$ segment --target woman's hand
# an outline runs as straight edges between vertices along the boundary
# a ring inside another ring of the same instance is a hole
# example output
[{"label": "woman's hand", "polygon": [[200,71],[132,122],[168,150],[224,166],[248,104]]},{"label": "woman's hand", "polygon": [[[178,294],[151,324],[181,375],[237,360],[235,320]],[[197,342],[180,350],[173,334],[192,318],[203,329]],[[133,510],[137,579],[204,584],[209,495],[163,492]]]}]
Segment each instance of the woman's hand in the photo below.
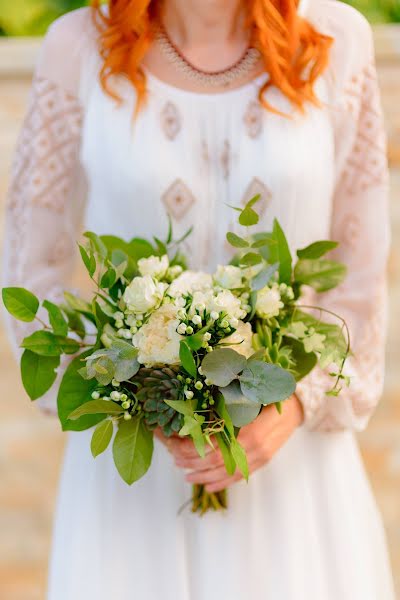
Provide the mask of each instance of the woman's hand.
[{"label": "woman's hand", "polygon": [[[279,414],[274,405],[265,407],[254,422],[242,428],[237,438],[245,450],[248,459],[250,474],[270,461],[275,454],[284,444],[303,421],[303,412],[301,404],[297,397],[294,395],[282,403],[282,414]],[[164,443],[173,455],[177,466],[191,471],[186,477],[187,481],[194,484],[205,484],[207,492],[218,492],[232,485],[243,478],[238,470],[233,476],[229,476],[226,472],[222,455],[219,449],[207,448],[206,458],[200,458],[191,440],[174,437],[167,439],[158,431],[157,436]]]}]

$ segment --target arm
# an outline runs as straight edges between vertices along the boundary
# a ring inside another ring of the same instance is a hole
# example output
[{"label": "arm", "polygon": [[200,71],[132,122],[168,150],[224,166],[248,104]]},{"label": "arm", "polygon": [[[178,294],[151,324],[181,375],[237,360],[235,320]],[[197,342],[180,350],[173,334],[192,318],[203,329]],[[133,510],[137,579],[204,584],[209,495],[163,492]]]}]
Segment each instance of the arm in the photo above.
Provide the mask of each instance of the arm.
[{"label": "arm", "polygon": [[341,287],[324,296],[322,300],[317,299],[316,303],[336,312],[345,318],[350,329],[353,356],[346,363],[345,372],[351,376],[351,386],[343,389],[339,397],[328,397],[324,394],[332,386],[332,379],[318,367],[298,385],[296,393],[303,405],[306,425],[311,429],[323,431],[347,429],[361,430],[365,427],[378,402],[382,392],[384,375],[384,350],[386,319],[386,279],[385,275],[389,242],[388,187],[388,172],[386,156],[386,144],[378,84],[374,62],[372,36],[368,28],[368,44],[366,64],[347,81],[339,103],[334,112],[336,143],[337,180],[333,203],[331,238],[340,243],[335,257],[348,265],[348,277]]},{"label": "arm", "polygon": [[[4,255],[4,285],[27,287],[41,299],[60,300],[63,289],[73,270],[77,234],[84,193],[84,179],[79,161],[82,109],[70,77],[66,86],[62,84],[64,73],[59,72],[60,82],[53,76],[54,61],[60,59],[59,52],[55,52],[60,46],[60,28],[56,26],[47,36],[37,70],[34,77],[28,108],[16,149],[7,201]],[[7,323],[13,345],[17,352],[22,339],[35,329],[35,324],[26,324],[15,321],[6,315]],[[40,401],[44,407],[54,409],[54,394]],[[62,72],[62,62],[59,66]]]}]

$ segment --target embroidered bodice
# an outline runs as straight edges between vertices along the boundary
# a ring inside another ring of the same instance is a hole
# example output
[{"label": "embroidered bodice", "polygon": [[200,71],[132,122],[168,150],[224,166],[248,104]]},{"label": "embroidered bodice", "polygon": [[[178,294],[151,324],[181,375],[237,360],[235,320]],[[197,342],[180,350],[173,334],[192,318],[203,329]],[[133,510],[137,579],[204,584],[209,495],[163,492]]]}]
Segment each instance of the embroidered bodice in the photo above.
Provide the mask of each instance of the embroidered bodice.
[{"label": "embroidered bodice", "polygon": [[[264,111],[257,102],[257,91],[265,75],[239,89],[213,94],[200,94],[177,89],[147,73],[148,100],[135,122],[132,118],[136,92],[124,78],[113,81],[124,101],[120,106],[102,91],[97,77],[99,62],[94,29],[87,8],[73,12],[55,22],[47,35],[33,83],[29,108],[19,141],[9,195],[5,255],[5,284],[23,285],[43,297],[55,298],[65,286],[73,267],[80,220],[83,214],[85,229],[126,237],[165,236],[168,211],[178,237],[194,224],[194,232],[185,245],[194,268],[210,269],[230,257],[224,234],[233,227],[234,215],[229,205],[240,205],[260,192],[262,215],[260,229],[268,229],[276,216],[287,233],[292,250],[328,236],[341,243],[336,256],[349,265],[349,275],[344,285],[317,301],[345,317],[351,329],[353,353],[347,370],[353,376],[351,387],[343,391],[339,398],[328,398],[324,392],[332,384],[327,374],[318,368],[298,385],[297,393],[304,406],[307,425],[312,429],[329,430],[365,427],[382,391],[385,312],[385,267],[388,246],[387,175],[384,134],[374,60],[371,31],[365,20],[350,7],[334,0],[303,0],[299,10],[325,33],[335,38],[329,67],[316,84],[322,107],[307,106],[304,116],[293,111],[285,98],[275,88],[268,91],[270,103],[285,112],[291,112],[291,119]],[[27,334],[27,328],[12,324],[14,341]]]}]

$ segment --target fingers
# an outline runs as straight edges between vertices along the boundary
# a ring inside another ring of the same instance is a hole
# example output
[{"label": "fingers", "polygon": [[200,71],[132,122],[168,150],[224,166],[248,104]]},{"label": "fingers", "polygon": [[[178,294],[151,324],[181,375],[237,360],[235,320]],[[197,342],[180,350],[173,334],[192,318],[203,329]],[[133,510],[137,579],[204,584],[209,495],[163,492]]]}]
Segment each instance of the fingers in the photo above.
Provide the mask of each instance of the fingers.
[{"label": "fingers", "polygon": [[[210,493],[218,492],[228,488],[243,479],[242,474],[237,470],[233,476],[228,476],[225,470],[225,476],[220,479],[216,481],[212,482],[206,484],[206,491]],[[260,468],[265,464],[263,460],[257,459],[249,465],[250,474]]]},{"label": "fingers", "polygon": [[201,470],[190,473],[185,477],[186,481],[190,483],[196,484],[200,484],[213,483],[218,481],[227,476],[225,465],[214,468],[211,468],[207,470]]},{"label": "fingers", "polygon": [[218,467],[224,465],[224,461],[221,452],[218,450],[212,450],[211,448],[207,455],[203,458],[198,456],[194,458],[183,456],[185,457],[176,457],[175,462],[178,467],[185,469],[189,469],[195,471],[202,471],[207,470]]}]

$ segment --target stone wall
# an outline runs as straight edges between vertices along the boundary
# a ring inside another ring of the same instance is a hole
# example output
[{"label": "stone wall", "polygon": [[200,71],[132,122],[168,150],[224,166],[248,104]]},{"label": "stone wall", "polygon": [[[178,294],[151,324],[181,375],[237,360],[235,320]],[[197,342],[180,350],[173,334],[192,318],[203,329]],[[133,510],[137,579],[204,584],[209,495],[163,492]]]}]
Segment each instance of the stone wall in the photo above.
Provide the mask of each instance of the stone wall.
[{"label": "stone wall", "polygon": [[[64,440],[56,421],[42,416],[36,408],[30,404],[19,382],[18,370],[0,325],[0,378],[3,396],[0,429],[0,598],[7,600],[43,600],[45,593],[46,568],[57,481]],[[390,292],[392,308],[388,347],[387,385],[384,397],[367,431],[360,436],[361,448],[385,523],[395,572],[400,575],[400,410],[399,351],[400,329],[400,205],[398,201],[400,193],[400,112],[398,108],[400,100],[400,28],[387,26],[376,30],[378,61],[390,146],[389,150],[392,173],[392,220],[394,241],[390,263]],[[0,40],[0,242],[2,234],[4,200],[11,155],[23,115],[33,65],[38,47],[38,41],[22,40]],[[400,597],[400,581],[398,577],[398,592]]]}]

